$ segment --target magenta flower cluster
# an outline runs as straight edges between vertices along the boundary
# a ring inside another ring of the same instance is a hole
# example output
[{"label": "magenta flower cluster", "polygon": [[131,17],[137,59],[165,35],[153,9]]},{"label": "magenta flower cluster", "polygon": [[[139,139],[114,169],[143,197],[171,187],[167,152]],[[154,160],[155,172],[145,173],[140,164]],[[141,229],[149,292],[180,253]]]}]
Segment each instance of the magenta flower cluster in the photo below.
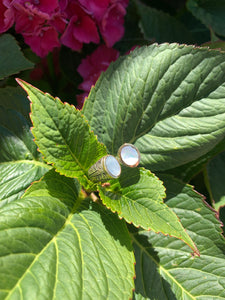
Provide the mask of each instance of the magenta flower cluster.
[{"label": "magenta flower cluster", "polygon": [[74,50],[78,51],[82,49],[83,43],[100,43],[100,34],[107,47],[111,47],[123,36],[124,30],[123,24],[127,6],[129,0],[38,0],[0,0],[0,33],[7,31],[14,23],[16,32],[23,35],[25,43],[29,45],[34,52],[41,57],[45,56],[56,47],[60,47],[61,43]]}]

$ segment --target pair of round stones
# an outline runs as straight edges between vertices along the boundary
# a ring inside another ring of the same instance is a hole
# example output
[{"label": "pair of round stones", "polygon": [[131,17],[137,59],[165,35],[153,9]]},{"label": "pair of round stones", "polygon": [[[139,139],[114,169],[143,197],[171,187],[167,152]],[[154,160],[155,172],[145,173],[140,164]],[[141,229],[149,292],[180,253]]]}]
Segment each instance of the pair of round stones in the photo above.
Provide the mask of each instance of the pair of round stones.
[{"label": "pair of round stones", "polygon": [[94,181],[100,181],[113,178],[117,178],[120,176],[121,172],[121,168],[120,164],[122,164],[129,167],[135,167],[139,164],[140,160],[140,153],[136,147],[134,145],[125,143],[121,146],[118,151],[117,158],[111,155],[107,155],[103,157],[98,161],[89,169],[88,174],[90,179]]}]

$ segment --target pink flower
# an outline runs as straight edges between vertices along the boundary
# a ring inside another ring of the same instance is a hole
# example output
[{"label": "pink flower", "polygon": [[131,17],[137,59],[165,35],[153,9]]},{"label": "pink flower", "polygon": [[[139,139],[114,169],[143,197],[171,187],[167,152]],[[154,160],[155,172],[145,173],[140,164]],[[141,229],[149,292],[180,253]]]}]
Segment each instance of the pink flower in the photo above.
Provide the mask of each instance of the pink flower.
[{"label": "pink flower", "polygon": [[31,48],[33,52],[34,52],[41,57],[45,56],[56,47],[60,47],[60,44],[58,40],[58,33],[54,28],[49,26],[45,26],[45,27],[40,28],[40,30],[35,32],[37,33],[35,34],[24,34],[24,40]]},{"label": "pink flower", "polygon": [[126,13],[126,11],[125,6],[118,2],[116,2],[110,6],[109,7],[105,13],[99,25],[101,34],[105,42],[108,47],[112,47],[115,43],[121,39],[124,33],[124,26],[123,28],[124,21],[124,17]]},{"label": "pink flower", "polygon": [[[85,13],[84,10],[82,10],[80,6],[73,2],[72,4],[71,2],[68,8],[68,5],[66,11],[68,16],[72,14],[70,21],[66,29],[61,38],[61,42],[65,45],[76,51],[81,49],[83,45],[83,43],[91,43],[89,42],[99,43],[99,36],[97,28],[95,23],[90,16]],[[69,12],[68,9],[69,7],[70,7]]]},{"label": "pink flower", "polygon": [[83,77],[83,81],[79,86],[79,88],[85,91],[86,93],[79,95],[78,100],[78,104],[81,105],[84,98],[90,90],[92,85],[94,85],[99,77],[102,71],[105,71],[108,67],[112,61],[114,61],[118,58],[119,54],[119,52],[113,48],[109,48],[104,45],[100,45],[91,55],[82,60],[77,70],[79,74]]},{"label": "pink flower", "polygon": [[100,21],[102,18],[107,9],[110,2],[110,0],[79,0],[79,2],[86,12],[91,15],[98,21]]},{"label": "pink flower", "polygon": [[14,22],[14,12],[13,10],[7,2],[3,0],[4,1],[0,1],[0,33],[7,31],[13,24]]}]

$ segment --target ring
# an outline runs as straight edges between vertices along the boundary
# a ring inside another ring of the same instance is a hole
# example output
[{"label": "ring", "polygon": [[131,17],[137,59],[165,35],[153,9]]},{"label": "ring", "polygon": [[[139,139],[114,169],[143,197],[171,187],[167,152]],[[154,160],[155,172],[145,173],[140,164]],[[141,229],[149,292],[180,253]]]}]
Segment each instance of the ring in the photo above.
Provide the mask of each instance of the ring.
[{"label": "ring", "polygon": [[140,162],[140,154],[139,150],[132,144],[126,143],[119,148],[117,156],[120,163],[126,166],[131,167],[137,167]]},{"label": "ring", "polygon": [[121,167],[118,161],[114,156],[110,155],[106,155],[100,159],[93,165],[92,165],[88,171],[88,173],[89,179],[93,181],[94,182],[99,182],[104,181],[110,179],[117,178],[120,176],[121,172]]}]

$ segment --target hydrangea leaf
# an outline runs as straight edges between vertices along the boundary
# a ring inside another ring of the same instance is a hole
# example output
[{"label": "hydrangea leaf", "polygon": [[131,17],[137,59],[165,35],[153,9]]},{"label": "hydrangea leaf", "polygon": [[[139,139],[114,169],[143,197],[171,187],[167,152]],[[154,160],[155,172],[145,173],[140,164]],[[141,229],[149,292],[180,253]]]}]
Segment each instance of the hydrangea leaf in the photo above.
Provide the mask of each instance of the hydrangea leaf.
[{"label": "hydrangea leaf", "polygon": [[172,236],[182,240],[187,244],[198,254],[198,251],[195,245],[184,229],[175,213],[162,201],[165,196],[165,189],[161,181],[149,171],[143,168],[137,169],[132,169],[126,168],[119,179],[111,181],[109,187],[105,187],[99,186],[99,194],[104,205],[105,205],[113,211],[117,213],[120,218],[124,218],[128,223],[132,223],[137,227],[141,227],[147,230],[151,230],[157,233],[160,232],[166,235]]},{"label": "hydrangea leaf", "polygon": [[65,177],[51,170],[41,181],[33,184],[24,195],[22,199],[19,199],[5,205],[0,211],[0,237],[1,241],[0,250],[0,299],[22,299],[26,300],[42,298],[49,299],[125,299],[131,298],[134,285],[133,279],[134,275],[134,258],[129,235],[125,222],[106,209],[80,196],[80,188],[77,180]]},{"label": "hydrangea leaf", "polygon": [[144,4],[139,0],[135,0],[136,4],[136,8],[138,13],[140,17],[139,25],[144,36],[146,40],[154,41],[159,43],[168,42],[191,43],[195,42],[191,34],[187,29],[182,23],[174,17],[164,12],[151,7]]},{"label": "hydrangea leaf", "polygon": [[17,73],[23,70],[29,69],[33,67],[35,65],[28,60],[24,57],[14,37],[9,34],[4,34],[0,36],[0,58],[1,56],[0,65],[0,79],[2,79],[6,77]]},{"label": "hydrangea leaf", "polygon": [[14,87],[8,86],[0,89],[0,106],[2,106],[6,109],[11,109],[16,111],[22,114],[27,120],[30,124],[29,112],[30,114],[30,103],[28,99],[27,98],[25,91],[20,87]]},{"label": "hydrangea leaf", "polygon": [[24,160],[39,160],[39,154],[37,151],[37,146],[35,145],[28,121],[17,111],[0,106],[0,162]]},{"label": "hydrangea leaf", "polygon": [[31,102],[31,117],[33,125],[32,133],[33,133],[40,152],[43,154],[45,159],[48,163],[53,164],[57,171],[66,176],[79,178],[80,182],[87,188],[93,188],[93,183],[88,179],[87,174],[88,170],[98,159],[107,154],[105,146],[97,141],[96,137],[90,129],[86,120],[79,110],[67,103],[63,104],[58,98],[53,98],[50,94],[45,94],[24,81],[18,80],[18,81],[28,94]]},{"label": "hydrangea leaf", "polygon": [[[50,166],[42,162],[36,146],[33,140],[33,136],[30,131],[30,122],[25,117],[25,115],[28,119],[27,110],[27,102],[25,105],[24,96],[17,88],[7,88],[1,89],[0,98],[0,197],[1,201],[0,206],[2,206],[6,203],[14,200],[20,197],[33,181],[38,180],[50,169]],[[13,108],[17,109],[19,111],[15,111]],[[14,103],[18,105],[13,106]]]},{"label": "hydrangea leaf", "polygon": [[225,36],[224,16],[225,16],[225,2],[222,0],[216,0],[218,1],[210,0],[188,0],[187,3],[187,7],[195,17],[201,20],[203,24],[205,24],[207,27],[212,29],[216,33],[220,35]]},{"label": "hydrangea leaf", "polygon": [[20,198],[28,187],[35,181],[40,179],[51,167],[44,163],[38,161],[32,160],[19,160],[15,161],[0,163],[0,198],[1,200],[0,207],[13,200]]},{"label": "hydrangea leaf", "polygon": [[82,111],[89,121],[91,127],[105,145],[110,153],[116,154],[119,148],[124,142],[133,143],[138,147],[141,153],[141,164],[153,171],[168,170],[195,160],[212,150],[225,136],[225,53],[205,48],[199,48],[192,46],[172,44],[153,45],[136,49],[128,55],[119,59],[108,68],[92,89]]},{"label": "hydrangea leaf", "polygon": [[188,247],[180,241],[150,231],[138,230],[133,227],[130,230],[132,236],[136,259],[136,282],[135,295],[134,299],[166,299],[205,299],[209,300],[218,299],[223,299],[225,295],[225,243],[221,228],[221,224],[216,217],[216,213],[203,201],[203,197],[194,191],[192,187],[184,184],[173,178],[168,176],[163,178],[167,191],[167,205],[177,214],[188,233],[196,244],[200,252],[200,257],[190,255]]},{"label": "hydrangea leaf", "polygon": [[215,204],[215,208],[218,210],[221,206],[225,206],[225,184],[224,186],[225,178],[225,152],[222,152],[222,153],[218,155],[209,162],[207,166],[207,172],[209,183],[209,189],[212,199],[213,200]]},{"label": "hydrangea leaf", "polygon": [[225,139],[222,140],[222,141],[217,144],[214,148],[204,155],[193,161],[179,167],[169,170],[166,171],[167,174],[171,174],[185,182],[189,182],[191,179],[193,177],[202,171],[203,171],[207,163],[208,162],[216,155],[222,151],[225,147]]}]

